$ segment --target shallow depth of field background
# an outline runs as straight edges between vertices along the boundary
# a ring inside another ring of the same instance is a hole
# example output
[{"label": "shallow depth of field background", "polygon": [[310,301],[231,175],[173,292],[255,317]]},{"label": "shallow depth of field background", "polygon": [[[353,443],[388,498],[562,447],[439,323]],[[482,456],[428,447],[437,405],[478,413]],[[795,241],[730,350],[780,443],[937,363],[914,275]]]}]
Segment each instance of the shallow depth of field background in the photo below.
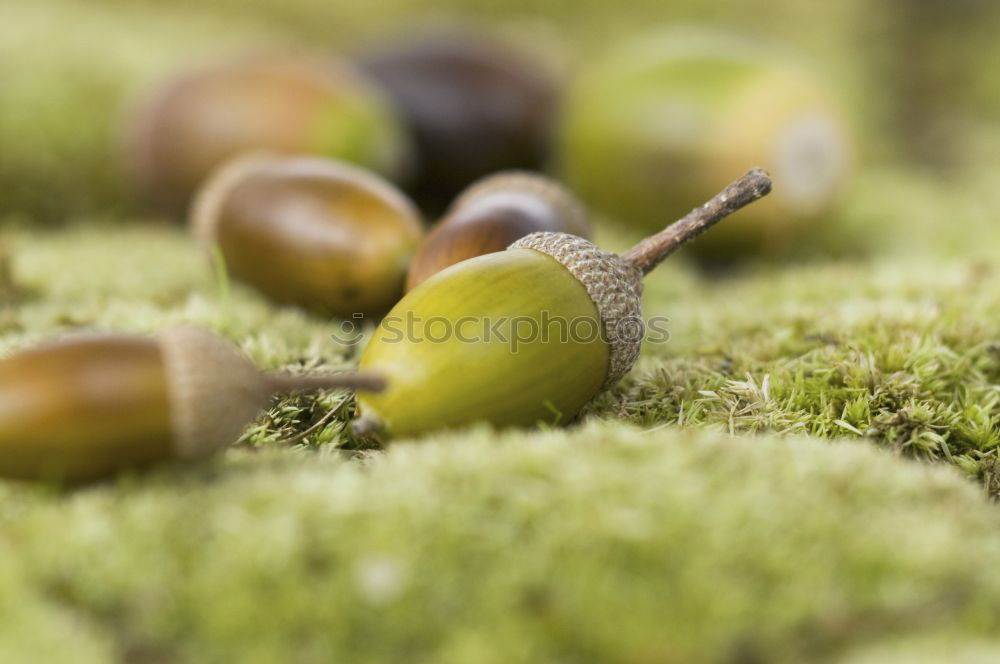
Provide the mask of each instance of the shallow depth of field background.
[{"label": "shallow depth of field background", "polygon": [[[176,322],[203,324],[225,335],[265,368],[349,367],[359,349],[334,344],[327,318],[273,304],[243,286],[221,281],[185,232],[134,197],[120,158],[122,120],[138,95],[173,72],[217,58],[273,49],[351,55],[415,30],[467,24],[512,42],[566,79],[617,43],[658,26],[680,25],[723,30],[761,41],[815,72],[835,91],[855,134],[857,165],[836,217],[825,231],[788,256],[709,274],[681,255],[646,280],[646,313],[671,318],[671,343],[646,349],[634,372],[565,430],[451,432],[381,450],[362,449],[347,431],[352,399],[341,394],[283,399],[254,424],[231,453],[195,468],[167,468],[69,492],[0,482],[0,661],[696,662],[985,662],[1000,659],[1000,511],[1000,75],[1000,9],[985,0],[678,2],[485,2],[258,0],[247,1],[0,0],[0,353],[81,328],[147,333]],[[619,250],[640,236],[607,215],[599,220],[598,243]],[[334,410],[330,423],[292,447],[281,443]],[[687,210],[663,210],[665,224]]]}]

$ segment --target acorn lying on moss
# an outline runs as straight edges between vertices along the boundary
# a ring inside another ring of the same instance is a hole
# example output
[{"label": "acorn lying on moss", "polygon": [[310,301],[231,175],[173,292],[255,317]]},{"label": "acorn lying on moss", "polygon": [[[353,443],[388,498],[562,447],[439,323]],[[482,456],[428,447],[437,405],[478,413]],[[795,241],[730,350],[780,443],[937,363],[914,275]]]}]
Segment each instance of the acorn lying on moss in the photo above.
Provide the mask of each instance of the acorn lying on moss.
[{"label": "acorn lying on moss", "polygon": [[337,60],[286,56],[255,56],[199,70],[163,83],[135,113],[128,133],[127,168],[146,195],[173,213],[183,213],[191,195],[209,172],[224,160],[246,150],[262,149],[285,153],[309,153],[339,158],[377,171],[390,177],[403,176],[409,157],[407,140],[394,111],[376,87],[350,65]]},{"label": "acorn lying on moss", "polygon": [[122,335],[77,336],[29,349],[0,361],[0,477],[74,482],[102,478],[123,470],[171,459],[193,459],[206,456],[234,442],[241,431],[276,393],[302,390],[342,388],[382,389],[382,380],[372,376],[341,374],[303,376],[262,374],[227,343],[209,332],[194,328],[174,328],[151,338]]},{"label": "acorn lying on moss", "polygon": [[407,268],[423,233],[419,213],[404,194],[379,176],[342,162],[316,157],[286,157],[248,154],[225,163],[204,185],[193,206],[192,226],[204,247],[218,246],[230,275],[251,285],[272,298],[345,317],[359,314],[380,314],[388,310],[402,295]]},{"label": "acorn lying on moss", "polygon": [[415,197],[429,208],[442,209],[460,190],[479,178],[498,171],[510,169],[540,169],[547,159],[552,118],[556,97],[554,81],[544,73],[544,67],[511,46],[471,30],[449,30],[405,40],[362,56],[358,61],[365,72],[382,84],[396,103],[414,139],[416,154],[412,186]]},{"label": "acorn lying on moss", "polygon": [[829,217],[850,171],[851,149],[849,131],[827,89],[812,76],[752,45],[722,36],[673,29],[634,41],[590,66],[573,85],[564,103],[557,152],[558,167],[568,183],[593,209],[644,229],[657,228],[662,210],[690,208],[711,194],[720,173],[731,172],[746,163],[760,163],[782,184],[773,197],[738,214],[729,224],[691,247],[697,255],[714,260],[783,253],[806,233],[810,226]]},{"label": "acorn lying on moss", "polygon": [[506,249],[513,242],[533,232],[543,231],[568,233],[586,238],[591,234],[586,209],[570,192],[556,182],[543,176],[524,172],[509,172],[490,176],[471,186],[452,204],[444,218],[425,239],[410,266],[407,279],[407,291],[442,269],[469,258]]},{"label": "acorn lying on moss", "polygon": [[408,293],[382,321],[360,358],[360,368],[385,376],[389,386],[382,394],[359,396],[362,419],[355,425],[359,432],[380,432],[392,436],[412,436],[439,429],[482,421],[502,427],[571,420],[601,389],[611,387],[630,370],[639,353],[644,329],[641,307],[642,277],[677,248],[729,214],[768,193],[772,184],[765,172],[755,169],[682,219],[620,256],[602,251],[587,240],[565,233],[537,232],[520,239],[506,250],[466,260],[439,272]]}]

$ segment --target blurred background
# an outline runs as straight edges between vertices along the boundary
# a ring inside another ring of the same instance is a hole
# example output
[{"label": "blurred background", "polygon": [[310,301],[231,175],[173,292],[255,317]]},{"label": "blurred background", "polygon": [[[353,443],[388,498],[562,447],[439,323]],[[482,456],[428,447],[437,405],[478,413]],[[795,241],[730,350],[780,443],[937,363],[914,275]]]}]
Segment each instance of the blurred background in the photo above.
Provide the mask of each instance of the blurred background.
[{"label": "blurred background", "polygon": [[[846,0],[836,3],[802,3],[789,0],[636,2],[480,0],[458,2],[273,0],[194,2],[38,0],[28,3],[2,0],[0,30],[0,217],[12,224],[112,223],[143,218],[183,217],[183,204],[161,205],[177,177],[149,175],[149,151],[142,158],[135,134],[155,121],[135,117],[176,78],[251,56],[331,59],[357,69],[398,118],[414,56],[407,46],[425,34],[433,45],[459,35],[476,45],[485,35],[552,91],[532,98],[546,109],[544,146],[502,156],[499,166],[546,169],[564,178],[604,217],[624,219],[626,232],[650,228],[650,207],[664,203],[652,214],[666,222],[735,176],[762,152],[787,151],[786,169],[803,199],[773,218],[834,217],[815,238],[792,242],[800,256],[817,251],[848,257],[921,247],[962,252],[980,245],[983,233],[992,233],[991,213],[1000,163],[1000,78],[990,64],[1000,61],[1000,7],[986,0]],[[428,152],[403,118],[392,130],[386,118],[322,151],[378,169],[417,194],[426,215],[433,219],[461,183],[428,183],[421,166]],[[766,72],[796,72],[784,84],[773,74],[748,102],[748,86],[711,62],[716,58],[747,59]],[[803,89],[815,90],[826,115],[820,124],[784,113]],[[668,197],[635,182],[639,173],[652,173],[656,182],[682,172]],[[671,63],[681,59],[692,66],[681,75]],[[732,252],[724,248],[707,252],[726,261]],[[500,90],[491,109],[512,99]],[[680,97],[687,106],[659,112]],[[655,161],[671,150],[669,166]],[[783,227],[772,236],[795,237]]]}]

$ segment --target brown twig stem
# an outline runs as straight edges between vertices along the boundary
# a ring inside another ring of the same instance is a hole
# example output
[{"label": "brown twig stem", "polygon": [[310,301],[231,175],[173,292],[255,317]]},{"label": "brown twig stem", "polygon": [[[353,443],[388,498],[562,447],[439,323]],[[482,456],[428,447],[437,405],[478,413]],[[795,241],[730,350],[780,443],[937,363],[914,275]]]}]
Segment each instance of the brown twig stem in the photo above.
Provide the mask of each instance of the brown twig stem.
[{"label": "brown twig stem", "polygon": [[687,215],[656,234],[647,238],[622,255],[623,259],[637,268],[643,275],[647,274],[663,260],[687,242],[734,212],[770,193],[772,185],[769,175],[762,168],[754,168],[740,178],[730,184],[726,188],[703,205],[691,211]]},{"label": "brown twig stem", "polygon": [[274,394],[283,393],[335,389],[350,389],[369,392],[380,392],[386,388],[386,381],[381,375],[370,373],[341,373],[339,374],[310,374],[306,375],[276,374],[269,376]]}]

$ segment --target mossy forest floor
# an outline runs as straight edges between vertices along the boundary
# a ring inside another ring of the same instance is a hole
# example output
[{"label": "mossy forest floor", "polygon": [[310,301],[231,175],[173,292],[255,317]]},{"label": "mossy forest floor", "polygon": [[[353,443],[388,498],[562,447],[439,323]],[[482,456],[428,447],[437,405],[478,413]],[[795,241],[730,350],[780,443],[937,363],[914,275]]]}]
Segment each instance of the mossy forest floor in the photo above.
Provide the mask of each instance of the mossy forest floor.
[{"label": "mossy forest floor", "polygon": [[[281,400],[249,429],[240,445],[222,457],[195,467],[168,467],[69,492],[0,482],[0,661],[481,662],[986,662],[1000,659],[1000,509],[1000,245],[993,223],[998,195],[984,182],[946,188],[916,176],[873,170],[855,191],[831,241],[822,233],[797,261],[707,276],[679,257],[647,282],[646,314],[670,316],[671,342],[647,347],[633,374],[568,427],[503,433],[478,428],[399,443],[387,451],[365,448],[346,429],[354,405],[342,394]],[[348,367],[358,349],[340,347],[329,337],[333,321],[271,304],[215,273],[182,230],[140,221],[82,220],[68,229],[41,231],[15,225],[5,231],[0,354],[79,327],[144,333],[179,322],[207,325],[228,337],[265,368]],[[631,238],[607,225],[599,238],[608,247],[623,248]],[[333,412],[326,424],[292,446],[284,442]]]}]

